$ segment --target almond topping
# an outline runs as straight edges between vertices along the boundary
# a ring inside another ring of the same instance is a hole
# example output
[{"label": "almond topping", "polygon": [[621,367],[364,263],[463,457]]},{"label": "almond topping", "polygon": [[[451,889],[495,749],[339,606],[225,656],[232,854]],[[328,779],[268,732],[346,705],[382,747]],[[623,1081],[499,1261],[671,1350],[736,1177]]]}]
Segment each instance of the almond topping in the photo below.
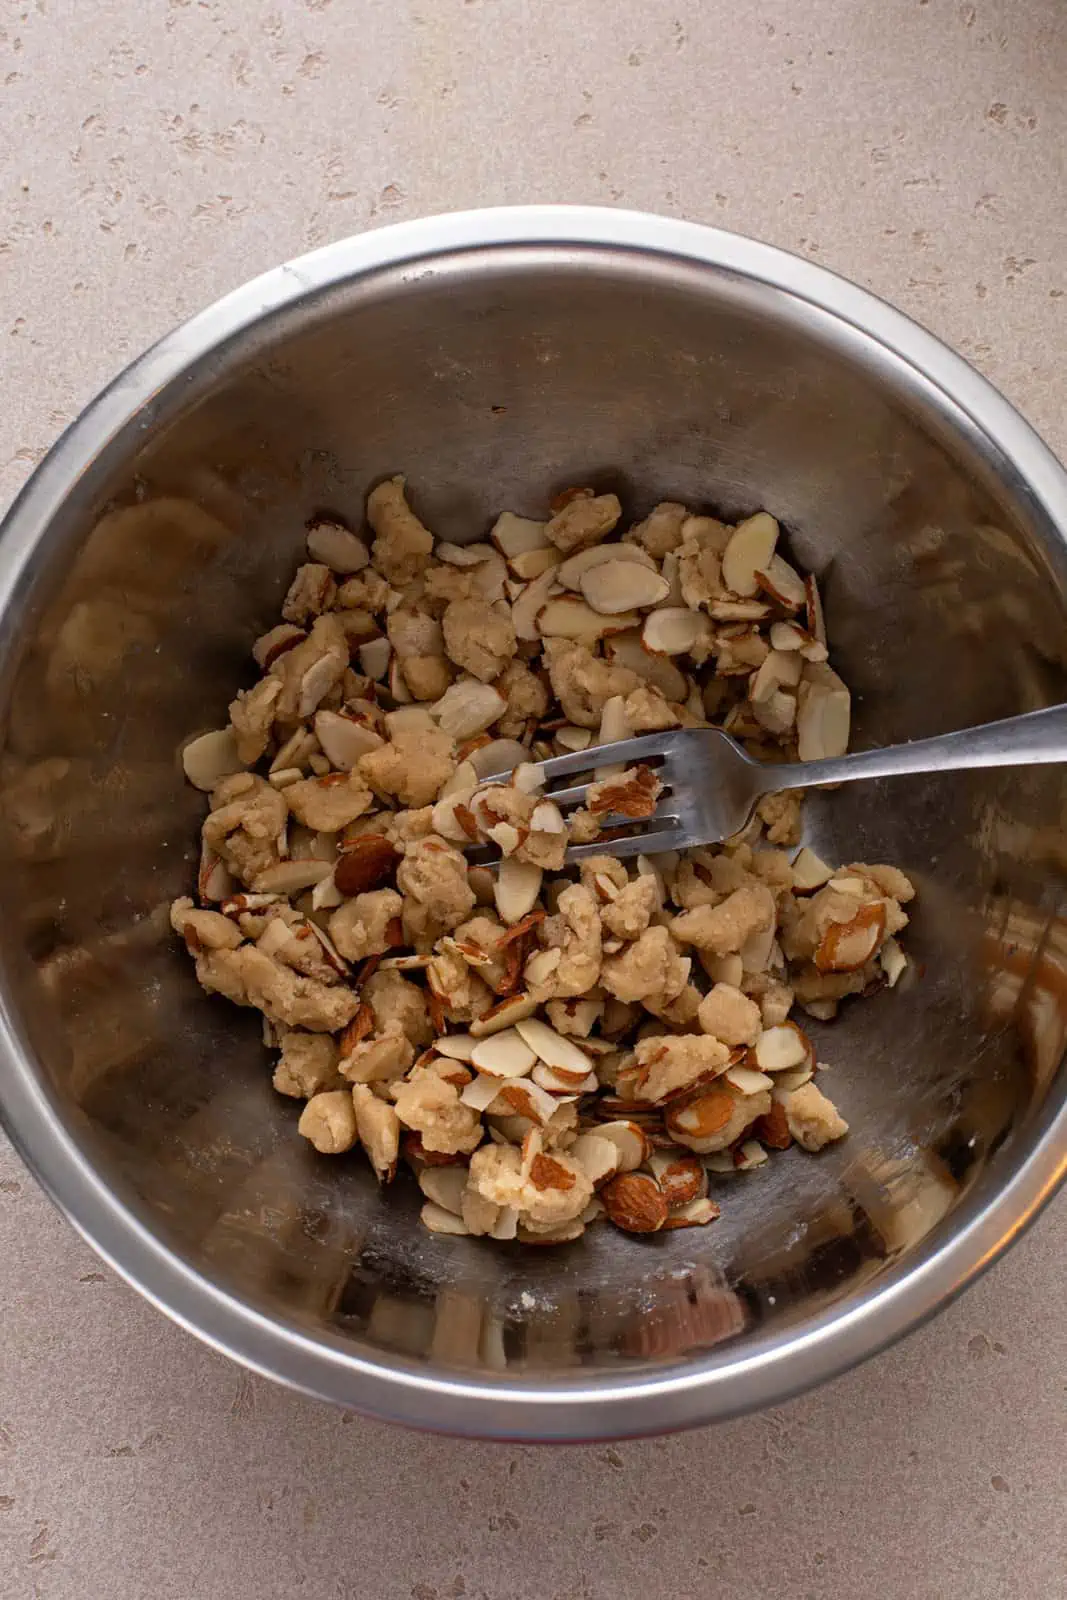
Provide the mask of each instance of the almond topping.
[{"label": "almond topping", "polygon": [[529,1073],[537,1059],[536,1053],[521,1035],[521,1029],[529,1024],[520,1024],[478,1040],[473,1049],[470,1060],[480,1073],[500,1079],[520,1078]]},{"label": "almond topping", "polygon": [[725,585],[733,594],[746,597],[756,595],[759,587],[757,573],[767,571],[777,543],[779,528],[775,519],[766,512],[760,512],[738,525],[725,548],[722,558],[722,578]]},{"label": "almond topping", "polygon": [[354,575],[368,565],[370,558],[369,552],[363,541],[341,524],[334,521],[324,519],[313,522],[309,527],[307,538],[307,550],[311,560],[325,565],[334,573],[344,576]]},{"label": "almond topping", "polygon": [[706,616],[687,607],[663,607],[650,613],[643,626],[641,641],[645,650],[658,655],[672,656],[691,652],[695,646],[710,644],[711,631]]},{"label": "almond topping", "polygon": [[[659,573],[631,560],[600,562],[583,573],[580,582],[581,592],[590,606],[598,613],[614,616],[634,610],[653,606],[665,599],[669,593],[670,585]],[[611,548],[636,549],[635,545]]]},{"label": "almond topping", "polygon": [[884,936],[886,921],[886,908],[882,901],[861,906],[855,917],[847,923],[830,923],[814,955],[814,963],[819,972],[850,972],[862,967],[877,951]]},{"label": "almond topping", "polygon": [[338,891],[348,898],[380,887],[392,877],[400,859],[398,852],[383,834],[359,834],[343,843],[341,855],[333,868],[333,880]]},{"label": "almond topping", "polygon": [[237,756],[236,737],[232,726],[203,734],[186,744],[182,751],[182,763],[186,778],[198,789],[209,792],[225,777],[245,770],[245,764]]},{"label": "almond topping", "polygon": [[501,860],[497,874],[494,894],[497,910],[502,920],[509,925],[517,923],[534,909],[540,891],[542,879],[542,869],[529,863],[515,860],[512,855]]},{"label": "almond topping", "polygon": [[814,1049],[809,1039],[795,1023],[788,1021],[762,1031],[751,1053],[752,1060],[761,1073],[776,1073],[795,1068],[814,1060]]},{"label": "almond topping", "polygon": [[666,1198],[653,1176],[644,1173],[632,1172],[619,1175],[609,1181],[600,1192],[609,1219],[626,1232],[649,1233],[659,1231],[667,1219],[669,1207]]},{"label": "almond topping", "polygon": [[638,545],[618,543],[595,545],[565,559],[560,565],[557,574],[558,581],[572,591],[582,590],[582,579],[589,571],[603,564],[629,563],[638,565],[648,571],[655,571],[655,565],[651,555]]}]

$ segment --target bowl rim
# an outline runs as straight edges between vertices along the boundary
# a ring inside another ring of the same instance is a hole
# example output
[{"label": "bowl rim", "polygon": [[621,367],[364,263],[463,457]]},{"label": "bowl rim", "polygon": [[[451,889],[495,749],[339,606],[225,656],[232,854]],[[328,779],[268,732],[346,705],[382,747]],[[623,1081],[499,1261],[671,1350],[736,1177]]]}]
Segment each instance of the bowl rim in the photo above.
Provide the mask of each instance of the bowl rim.
[{"label": "bowl rim", "polygon": [[[164,1313],[216,1349],[267,1377],[376,1417],[441,1432],[524,1440],[600,1440],[706,1424],[781,1401],[861,1362],[932,1316],[993,1262],[1037,1216],[1067,1174],[1067,1110],[1062,1092],[1053,1093],[1030,1133],[1029,1145],[1000,1189],[973,1205],[952,1234],[907,1256],[846,1308],[832,1307],[805,1323],[756,1340],[733,1356],[729,1344],[674,1368],[629,1368],[587,1381],[480,1381],[391,1358],[356,1355],[338,1336],[314,1337],[245,1303],[214,1285],[173,1252],[104,1181],[73,1135],[21,1035],[6,993],[0,993],[0,1121],[26,1164],[67,1219],[109,1265]],[[958,430],[966,431],[1011,490],[1045,526],[1058,565],[1067,554],[1067,472],[1013,406],[967,362],[895,308],[829,270],[767,244],[696,223],[646,213],[595,207],[539,205],[467,211],[420,218],[336,241],[266,272],[230,293],[164,336],[90,402],[39,464],[0,524],[0,657],[12,654],[18,616],[33,588],[33,555],[59,510],[155,395],[185,380],[212,351],[341,283],[389,268],[432,269],[432,260],[475,249],[598,249],[674,261],[751,281],[789,297],[798,316],[844,326],[875,358],[889,359],[908,382],[921,385]]]}]

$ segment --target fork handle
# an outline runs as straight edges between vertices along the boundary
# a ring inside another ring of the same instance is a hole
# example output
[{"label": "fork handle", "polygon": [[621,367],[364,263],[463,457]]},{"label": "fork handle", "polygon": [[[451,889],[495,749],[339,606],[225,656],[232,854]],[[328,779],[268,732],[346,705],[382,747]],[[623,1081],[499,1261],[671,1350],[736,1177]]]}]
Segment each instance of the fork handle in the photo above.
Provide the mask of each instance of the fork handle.
[{"label": "fork handle", "polygon": [[767,767],[762,774],[762,794],[901,775],[1067,762],[1067,705],[1058,705],[957,732],[826,760]]}]

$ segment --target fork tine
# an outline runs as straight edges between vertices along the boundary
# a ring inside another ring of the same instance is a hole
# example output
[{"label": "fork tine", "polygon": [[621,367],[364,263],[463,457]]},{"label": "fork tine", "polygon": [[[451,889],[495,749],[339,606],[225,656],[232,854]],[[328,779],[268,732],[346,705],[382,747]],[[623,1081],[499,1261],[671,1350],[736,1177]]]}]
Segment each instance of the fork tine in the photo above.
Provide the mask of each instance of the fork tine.
[{"label": "fork tine", "polygon": [[568,863],[581,861],[592,856],[607,854],[620,858],[641,854],[647,855],[682,848],[687,836],[679,819],[657,819],[667,822],[673,822],[676,826],[660,829],[652,833],[636,833],[619,838],[603,839],[587,844],[572,846],[567,850],[565,859]]},{"label": "fork tine", "polygon": [[[677,736],[677,730],[669,730],[601,746],[590,746],[586,750],[550,759],[538,765],[544,774],[546,786],[552,779],[574,773],[595,770],[597,766],[618,765],[629,766],[632,762],[647,759],[652,756],[666,754],[673,738]],[[511,777],[509,771],[493,775],[480,781],[484,783],[500,783]]]}]

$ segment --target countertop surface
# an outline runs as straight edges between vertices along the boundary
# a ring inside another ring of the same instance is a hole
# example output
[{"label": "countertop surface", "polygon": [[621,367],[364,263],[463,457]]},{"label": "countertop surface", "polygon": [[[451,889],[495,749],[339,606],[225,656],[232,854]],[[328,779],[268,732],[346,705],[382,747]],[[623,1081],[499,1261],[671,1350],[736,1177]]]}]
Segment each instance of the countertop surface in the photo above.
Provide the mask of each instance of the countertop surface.
[{"label": "countertop surface", "polygon": [[[595,202],[661,211],[749,233],[836,268],[896,303],[963,352],[1016,402],[1061,455],[1067,452],[1067,10],[1053,0],[490,0],[2,0],[0,6],[0,504],[7,503],[64,424],[117,369],[175,322],[266,266],[347,233],[446,208],[529,201]],[[657,1441],[554,1450],[444,1441],[373,1425],[247,1375],[165,1320],[95,1259],[4,1145],[0,1153],[0,1592],[6,1600],[290,1600],[597,1600],[647,1594],[795,1600],[1053,1600],[1067,1582],[1062,1457],[1067,1412],[1065,1197],[1006,1260],[932,1325],[827,1389],[733,1425]]]}]

